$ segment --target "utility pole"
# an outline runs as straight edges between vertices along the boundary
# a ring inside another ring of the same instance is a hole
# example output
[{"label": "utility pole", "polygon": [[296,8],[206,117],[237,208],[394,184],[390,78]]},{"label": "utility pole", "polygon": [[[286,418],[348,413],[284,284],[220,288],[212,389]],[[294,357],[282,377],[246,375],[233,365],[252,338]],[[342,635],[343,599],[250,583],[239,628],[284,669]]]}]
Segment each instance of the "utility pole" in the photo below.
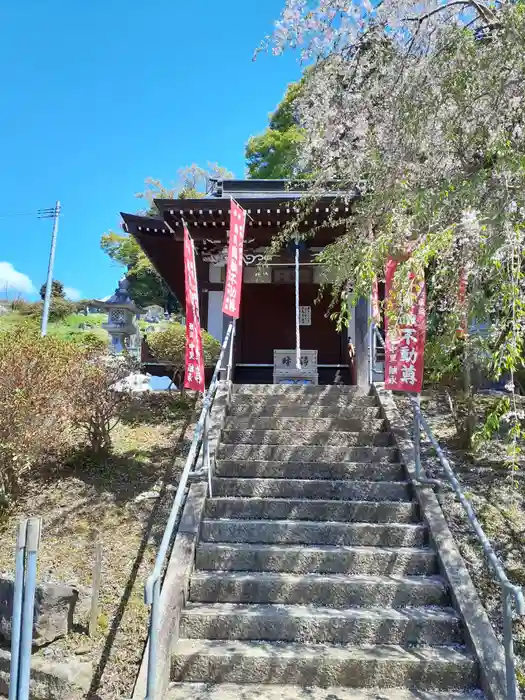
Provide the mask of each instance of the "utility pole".
[{"label": "utility pole", "polygon": [[58,200],[54,208],[41,210],[37,213],[39,218],[54,218],[49,261],[42,319],[41,330],[41,336],[46,337],[52,288],[53,271],[57,236],[60,211],[60,203]]}]

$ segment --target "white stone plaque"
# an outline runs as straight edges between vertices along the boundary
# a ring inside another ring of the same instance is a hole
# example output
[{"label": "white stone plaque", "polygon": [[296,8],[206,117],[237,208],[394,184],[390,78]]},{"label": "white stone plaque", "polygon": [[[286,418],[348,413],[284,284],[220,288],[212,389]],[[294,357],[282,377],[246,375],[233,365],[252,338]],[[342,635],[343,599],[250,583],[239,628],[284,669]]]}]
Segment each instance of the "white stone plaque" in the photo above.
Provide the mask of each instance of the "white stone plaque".
[{"label": "white stone plaque", "polygon": [[312,323],[311,318],[311,306],[299,306],[299,326],[311,326]]}]

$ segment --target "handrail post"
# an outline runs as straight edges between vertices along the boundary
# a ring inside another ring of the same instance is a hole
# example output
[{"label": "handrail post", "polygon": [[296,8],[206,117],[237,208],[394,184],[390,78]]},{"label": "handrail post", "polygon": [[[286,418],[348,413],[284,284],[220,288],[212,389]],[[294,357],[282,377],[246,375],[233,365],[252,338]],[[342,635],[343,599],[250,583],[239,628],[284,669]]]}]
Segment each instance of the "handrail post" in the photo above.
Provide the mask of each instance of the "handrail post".
[{"label": "handrail post", "polygon": [[376,351],[375,353],[376,341],[376,327],[374,322],[372,321],[370,325],[369,336],[369,382],[371,387],[374,382],[374,370]]},{"label": "handrail post", "polygon": [[237,320],[233,319],[230,340],[229,354],[227,368],[227,377],[228,395],[227,399],[228,407],[231,403],[232,387],[233,374],[234,354],[234,348],[236,332],[236,321]]},{"label": "handrail post", "polygon": [[11,654],[10,671],[9,700],[17,700],[19,676],[20,652],[20,645],[24,583],[25,554],[26,546],[27,520],[24,520],[19,523],[17,535],[15,562],[15,572],[13,608],[11,639]]},{"label": "handrail post", "polygon": [[416,404],[419,409],[420,403],[420,395],[419,393],[414,397],[415,401],[413,409],[413,434],[414,454],[415,472],[417,481],[421,481],[421,435],[419,413],[416,408]]},{"label": "handrail post", "polygon": [[[194,469],[200,453],[203,457],[203,465],[208,468],[208,479],[211,479],[211,462],[209,444],[209,426],[208,421],[221,371],[223,371],[223,362],[235,328],[234,321],[229,326],[223,341],[210,385],[204,398],[200,416],[194,431],[192,441],[175,495],[157,554],[153,571],[147,579],[145,587],[145,603],[150,606],[149,639],[149,646],[147,664],[146,700],[157,700],[157,668],[159,648],[158,636],[161,623],[160,605],[162,577],[165,560],[169,552],[174,532],[176,532],[179,514],[184,505],[186,497],[186,487],[190,473]],[[230,369],[232,364],[233,350],[230,345]]]},{"label": "handrail post", "polygon": [[227,371],[227,381],[231,381],[233,372],[233,362],[234,346],[236,330],[236,323],[235,318],[232,322],[232,330],[230,340],[229,356],[228,360]]},{"label": "handrail post", "polygon": [[153,582],[153,593],[150,611],[149,644],[147,680],[146,685],[146,696],[145,700],[156,700],[156,685],[157,671],[156,673],[159,618],[160,588],[160,577]]},{"label": "handrail post", "polygon": [[424,430],[436,452],[442,466],[452,487],[463,507],[477,537],[482,546],[486,558],[500,582],[502,598],[503,638],[503,644],[505,659],[506,689],[505,696],[506,700],[517,700],[519,696],[517,687],[512,627],[512,599],[515,600],[518,615],[522,617],[525,615],[525,602],[521,588],[512,584],[509,580],[500,561],[494,551],[479,522],[471,505],[465,496],[451,466],[420,409],[418,394],[417,399],[411,396],[415,413],[419,425]]},{"label": "handrail post", "polygon": [[209,493],[209,497],[212,498],[213,497],[212,490],[212,481],[211,464],[209,444],[208,429],[209,414],[207,413],[204,420],[203,431],[203,442],[202,446],[203,452],[203,464],[204,468],[207,472],[208,483]]},{"label": "handrail post", "polygon": [[38,550],[40,545],[41,522],[39,518],[30,518],[27,523],[26,542],[26,574],[22,607],[22,617],[19,664],[19,680],[17,700],[28,700],[29,696],[31,659],[35,602]]},{"label": "handrail post", "polygon": [[501,586],[502,594],[503,635],[503,640],[505,652],[506,678],[506,700],[517,700],[516,674],[512,627],[512,603],[513,591],[508,584],[502,582]]}]

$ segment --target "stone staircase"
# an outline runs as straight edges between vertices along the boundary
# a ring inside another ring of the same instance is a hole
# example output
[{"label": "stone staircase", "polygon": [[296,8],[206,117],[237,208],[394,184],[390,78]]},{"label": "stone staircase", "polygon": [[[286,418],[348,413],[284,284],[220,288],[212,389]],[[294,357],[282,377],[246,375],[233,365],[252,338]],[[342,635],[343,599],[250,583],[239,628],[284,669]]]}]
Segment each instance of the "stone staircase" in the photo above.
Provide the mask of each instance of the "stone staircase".
[{"label": "stone staircase", "polygon": [[220,445],[213,486],[213,498],[207,501],[188,602],[180,621],[180,637],[173,650],[169,700],[434,700],[478,698],[478,664],[464,646],[463,623],[452,607],[446,583],[438,574],[437,557],[411,495],[411,488],[373,397],[358,395],[352,387],[244,386],[237,387]]}]

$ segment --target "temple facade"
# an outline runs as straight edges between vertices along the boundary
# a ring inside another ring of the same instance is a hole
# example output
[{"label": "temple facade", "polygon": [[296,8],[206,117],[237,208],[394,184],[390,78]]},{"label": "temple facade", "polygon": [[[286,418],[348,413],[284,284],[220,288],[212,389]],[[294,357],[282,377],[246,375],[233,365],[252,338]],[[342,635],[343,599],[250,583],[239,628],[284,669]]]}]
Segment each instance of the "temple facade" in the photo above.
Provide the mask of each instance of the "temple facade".
[{"label": "temple facade", "polygon": [[[295,246],[283,250],[266,265],[261,266],[273,238],[285,224],[298,215],[302,190],[283,180],[226,180],[213,182],[210,194],[203,199],[154,200],[161,217],[155,218],[122,213],[124,230],[135,237],[158,272],[179,301],[184,301],[183,241],[183,220],[187,226],[195,244],[200,303],[201,324],[217,339],[222,339],[229,321],[222,313],[231,197],[247,211],[241,315],[237,323],[235,354],[235,382],[273,382],[277,363],[286,363],[286,357],[296,350]],[[349,328],[339,333],[330,317],[330,283],[317,259],[318,254],[338,236],[337,229],[322,224],[334,213],[351,214],[352,203],[335,189],[319,199],[308,218],[302,224],[304,231],[316,229],[315,236],[299,243],[299,323],[303,364],[316,363],[317,381],[321,384],[344,383],[369,384],[368,341],[369,300],[361,300],[355,310]]]}]

